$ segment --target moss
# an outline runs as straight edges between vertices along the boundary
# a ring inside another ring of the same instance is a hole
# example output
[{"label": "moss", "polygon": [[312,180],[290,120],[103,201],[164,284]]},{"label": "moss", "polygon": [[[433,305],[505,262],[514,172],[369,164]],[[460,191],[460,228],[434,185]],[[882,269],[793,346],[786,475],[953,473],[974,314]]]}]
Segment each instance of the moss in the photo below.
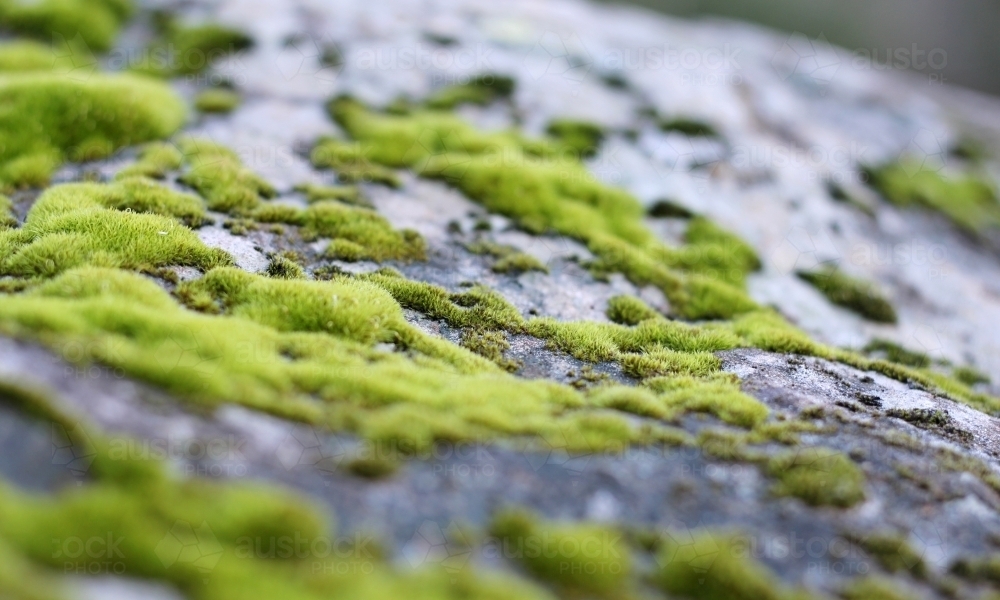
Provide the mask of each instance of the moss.
[{"label": "moss", "polygon": [[476,329],[468,329],[462,333],[461,346],[495,363],[502,368],[508,371],[513,372],[519,369],[521,365],[516,361],[504,357],[504,353],[511,348],[504,333],[499,331],[487,331]]},{"label": "moss", "polygon": [[470,103],[484,106],[498,99],[510,97],[514,91],[515,83],[513,79],[502,75],[492,74],[482,74],[474,77],[466,83],[445,87],[432,94],[426,103],[428,107],[435,109],[451,109],[463,103]]},{"label": "moss", "polygon": [[737,535],[699,531],[691,535],[674,537],[667,535],[656,559],[660,567],[653,577],[656,585],[673,596],[702,600],[790,600],[797,596],[782,585],[779,579],[751,557],[748,543]]},{"label": "moss", "polygon": [[313,165],[319,168],[331,168],[337,171],[339,180],[344,183],[377,183],[386,185],[393,188],[399,188],[402,184],[400,179],[394,171],[372,161],[370,156],[371,152],[369,148],[335,139],[326,139],[320,141],[313,149],[310,158]]},{"label": "moss", "polygon": [[173,144],[165,142],[155,142],[146,145],[140,150],[137,161],[125,167],[116,174],[116,179],[123,179],[136,176],[146,177],[156,179],[164,179],[168,172],[180,169],[184,161],[184,157],[180,150]]},{"label": "moss", "polygon": [[208,209],[240,215],[246,215],[260,206],[262,199],[274,197],[277,191],[265,180],[243,165],[239,158],[232,150],[208,140],[186,137],[179,140],[178,144],[192,166],[179,180],[198,191],[207,200]]},{"label": "moss", "polygon": [[519,251],[514,247],[481,240],[465,246],[472,253],[487,255],[497,258],[491,268],[494,272],[518,274],[531,271],[548,272],[548,268],[532,255]]},{"label": "moss", "polygon": [[16,227],[18,222],[13,210],[13,201],[8,197],[0,194],[0,230]]},{"label": "moss", "polygon": [[1000,227],[1000,206],[994,188],[984,180],[974,175],[960,175],[952,176],[945,173],[924,169],[915,164],[908,164],[904,162],[868,169],[869,181],[889,201],[900,206],[923,206],[940,212],[961,228],[972,233],[979,233],[991,228]]},{"label": "moss", "polygon": [[898,317],[892,305],[875,287],[872,283],[857,279],[847,275],[835,268],[828,267],[817,271],[800,271],[796,273],[799,277],[812,285],[836,305],[846,308],[871,321],[883,323],[895,323]]},{"label": "moss", "polygon": [[647,211],[648,216],[656,218],[672,218],[689,219],[695,216],[693,212],[674,201],[667,199],[661,199],[652,204]]},{"label": "moss", "polygon": [[865,477],[862,471],[845,455],[829,448],[812,447],[779,455],[771,459],[767,466],[768,473],[776,478],[777,482],[773,489],[774,493],[780,496],[794,496],[813,506],[830,506],[847,508],[865,499]]},{"label": "moss", "polygon": [[872,576],[854,580],[840,593],[845,600],[904,600],[911,597],[907,591],[902,589],[890,580]]},{"label": "moss", "polygon": [[604,131],[597,125],[587,122],[564,119],[558,119],[549,123],[546,129],[546,133],[557,141],[567,150],[580,158],[589,158],[596,154],[604,138]]},{"label": "moss", "polygon": [[286,253],[277,253],[270,257],[269,263],[266,272],[269,277],[281,279],[307,279],[306,274],[302,266]]},{"label": "moss", "polygon": [[632,296],[619,295],[611,298],[608,303],[606,313],[609,319],[616,323],[624,325],[636,325],[648,319],[655,319],[660,318],[659,313],[641,300]]},{"label": "moss", "polygon": [[676,132],[693,137],[717,137],[718,133],[710,124],[694,119],[679,117],[674,119],[664,120],[659,123],[660,130],[667,132]]},{"label": "moss", "polygon": [[253,46],[253,40],[246,33],[220,25],[211,23],[192,26],[182,25],[171,18],[167,17],[160,22],[160,38],[153,42],[146,52],[147,59],[140,64],[133,65],[133,69],[146,74],[164,77],[198,74],[211,67],[213,63],[227,56],[247,49]]},{"label": "moss", "polygon": [[1000,555],[994,554],[985,556],[961,558],[953,562],[949,569],[951,573],[966,580],[987,582],[995,585],[1000,583]]},{"label": "moss", "polygon": [[162,187],[144,179],[128,179],[111,185],[93,184],[68,184],[50,188],[35,203],[21,228],[7,232],[6,239],[0,232],[0,247],[7,247],[0,268],[0,273],[24,277],[49,276],[83,264],[124,267],[133,269],[172,265],[187,265],[207,269],[232,262],[224,252],[206,246],[177,220],[200,221],[203,208],[197,199]]},{"label": "moss", "polygon": [[659,393],[661,400],[666,407],[677,411],[706,413],[714,415],[726,423],[748,428],[758,425],[766,419],[769,413],[768,408],[757,400],[740,392],[736,377],[719,377],[708,379],[698,379],[688,376],[679,376],[668,378],[653,378],[646,382],[647,387]]},{"label": "moss", "polygon": [[229,113],[236,109],[240,104],[242,100],[239,94],[231,90],[223,88],[212,88],[200,92],[196,97],[194,103],[197,110],[203,113]]},{"label": "moss", "polygon": [[374,480],[387,478],[394,474],[399,468],[399,464],[385,458],[377,457],[358,457],[349,461],[346,466],[348,471],[352,474],[362,478]]},{"label": "moss", "polygon": [[923,368],[930,366],[931,360],[926,354],[905,349],[901,346],[891,341],[876,338],[867,344],[861,351],[870,354],[875,354],[883,356],[889,361],[912,367]]},{"label": "moss", "polygon": [[920,554],[910,546],[905,537],[894,533],[877,532],[870,534],[848,534],[848,538],[876,560],[882,568],[891,573],[902,572],[908,572],[921,579],[927,577],[927,568]]},{"label": "moss", "polygon": [[354,205],[371,208],[371,204],[362,196],[359,189],[355,186],[327,186],[312,184],[303,184],[295,187],[295,190],[304,193],[308,202],[313,203],[328,200],[334,200]]},{"label": "moss", "polygon": [[503,512],[496,516],[491,526],[491,534],[497,538],[505,556],[514,560],[534,576],[552,584],[567,595],[589,594],[609,598],[621,597],[632,567],[631,554],[622,534],[612,529],[596,525],[544,522],[525,512]]},{"label": "moss", "polygon": [[32,71],[70,70],[74,67],[72,55],[65,55],[54,48],[39,42],[20,40],[0,44],[0,72],[5,73]]},{"label": "moss", "polygon": [[169,88],[160,83],[133,76],[92,75],[83,81],[47,74],[24,74],[0,77],[0,101],[6,108],[0,118],[0,146],[0,182],[9,186],[44,185],[55,168],[65,159],[86,160],[105,157],[120,147],[166,137],[172,133],[183,123],[185,116],[184,104]]},{"label": "moss", "polygon": [[970,387],[980,384],[986,384],[990,383],[990,378],[981,372],[974,368],[965,366],[954,369],[952,376],[960,382]]},{"label": "moss", "polygon": [[714,279],[703,271],[685,276],[682,260],[676,270],[663,260],[673,255],[642,225],[643,209],[636,200],[623,191],[608,187],[595,180],[578,160],[560,155],[559,145],[541,140],[530,140],[513,132],[481,133],[454,116],[438,112],[417,112],[407,115],[376,114],[352,99],[342,98],[331,103],[331,113],[340,125],[358,141],[354,145],[329,140],[320,143],[314,151],[314,164],[341,169],[345,167],[367,171],[375,167],[388,168],[412,167],[422,176],[446,180],[491,211],[510,217],[522,228],[531,233],[553,231],[583,241],[598,258],[591,268],[599,272],[621,272],[638,285],[653,284],[662,290],[678,313],[689,318],[727,318],[756,308],[743,290],[731,283],[737,278],[727,274],[728,280]]},{"label": "moss", "polygon": [[58,35],[68,40],[80,35],[87,46],[97,51],[104,51],[110,49],[122,25],[135,9],[130,0],[43,0],[36,2],[22,2],[7,0],[0,4],[0,26],[48,42]]}]

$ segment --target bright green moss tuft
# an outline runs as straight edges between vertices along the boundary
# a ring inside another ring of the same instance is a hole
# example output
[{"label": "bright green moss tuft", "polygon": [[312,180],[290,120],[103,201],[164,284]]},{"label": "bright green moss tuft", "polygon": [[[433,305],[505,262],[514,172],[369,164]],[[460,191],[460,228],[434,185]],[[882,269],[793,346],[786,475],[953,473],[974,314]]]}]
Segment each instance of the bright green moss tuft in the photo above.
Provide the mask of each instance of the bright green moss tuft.
[{"label": "bright green moss tuft", "polygon": [[986,375],[974,368],[966,366],[955,368],[952,376],[960,382],[970,387],[979,384],[990,383],[990,378]]},{"label": "bright green moss tuft", "polygon": [[791,600],[799,596],[780,585],[780,580],[752,558],[748,542],[738,536],[708,532],[696,532],[692,538],[685,536],[674,538],[667,533],[657,559],[660,568],[654,577],[655,583],[663,590],[673,596],[701,600]]},{"label": "bright green moss tuft", "polygon": [[64,69],[68,71],[74,67],[72,57],[61,55],[52,47],[35,41],[14,41],[0,44],[0,72],[5,73],[32,71],[50,71],[56,69]]},{"label": "bright green moss tuft", "polygon": [[570,596],[585,594],[611,598],[620,597],[631,570],[631,554],[622,534],[612,529],[596,525],[543,522],[524,512],[506,512],[496,516],[490,531],[498,539],[497,544],[507,550],[502,555],[515,557],[518,563],[532,575],[554,585]]},{"label": "bright green moss tuft", "polygon": [[232,261],[223,251],[205,247],[191,230],[179,223],[177,219],[200,222],[203,209],[198,199],[157,185],[148,180],[133,178],[112,185],[92,184],[69,184],[54,187],[42,194],[29,213],[23,227],[0,235],[0,249],[5,249],[0,260],[0,273],[23,277],[50,276],[76,266],[87,264],[135,269],[173,265],[187,265],[207,269]]},{"label": "bright green moss tuft", "polygon": [[[378,261],[389,260],[424,260],[426,252],[426,245],[422,237],[412,230],[395,231],[386,219],[373,210],[345,205],[335,201],[320,201],[309,206],[301,215],[302,236],[307,239],[325,237],[334,239],[326,253],[332,258],[351,260],[365,259]],[[337,244],[345,241],[356,245],[362,252],[351,246],[345,253],[343,244]]]},{"label": "bright green moss tuft", "polygon": [[340,181],[346,183],[380,183],[393,188],[401,187],[401,181],[395,172],[391,169],[371,161],[369,150],[359,145],[333,139],[326,139],[320,141],[313,150],[310,157],[314,166],[321,168],[333,168],[337,173]]},{"label": "bright green moss tuft", "polygon": [[147,51],[148,58],[144,63],[132,66],[137,72],[164,77],[198,74],[211,67],[213,63],[229,55],[234,54],[252,47],[253,41],[246,33],[215,24],[188,26],[178,23],[169,18],[160,23],[162,37],[153,43]]},{"label": "bright green moss tuft", "polygon": [[870,576],[852,581],[840,594],[846,600],[904,600],[911,597],[907,591],[901,588],[890,580],[873,576]]},{"label": "bright green moss tuft", "polygon": [[184,104],[169,88],[157,82],[133,76],[93,75],[82,81],[54,75],[26,74],[0,76],[0,101],[6,108],[0,118],[0,182],[9,185],[44,185],[52,171],[65,159],[84,160],[106,157],[120,147],[165,137],[171,134],[183,123],[185,116]]},{"label": "bright green moss tuft", "polygon": [[614,297],[609,300],[606,312],[609,319],[616,323],[624,325],[636,325],[645,320],[661,318],[658,312],[639,299],[632,296],[619,295]]},{"label": "bright green moss tuft", "polygon": [[190,170],[181,177],[181,181],[195,189],[207,200],[208,209],[240,215],[245,215],[259,207],[263,198],[270,198],[276,196],[276,190],[264,179],[243,165],[236,153],[226,147],[207,140],[185,137],[179,141],[180,148],[191,164]]},{"label": "bright green moss tuft", "polygon": [[241,98],[239,94],[234,91],[223,88],[212,88],[200,92],[195,99],[195,108],[202,113],[229,113],[236,109],[241,103]]},{"label": "bright green moss tuft", "polygon": [[61,36],[68,40],[80,35],[87,46],[96,51],[104,51],[110,49],[121,27],[134,10],[131,0],[42,0],[31,2],[4,0],[0,5],[0,26],[50,42],[54,36]]},{"label": "bright green moss tuft", "polygon": [[520,363],[504,357],[504,353],[511,348],[504,332],[483,330],[472,328],[463,332],[461,342],[462,346],[491,361],[507,371],[513,372],[520,368]]},{"label": "bright green moss tuft", "polygon": [[686,376],[653,378],[645,382],[646,386],[659,393],[666,407],[678,412],[698,412],[712,414],[727,423],[747,428],[751,428],[763,423],[769,413],[768,408],[759,401],[741,392],[735,377],[727,376],[703,379]]},{"label": "bright green moss tuft", "polygon": [[303,184],[295,187],[296,191],[303,192],[306,196],[306,200],[310,203],[328,200],[335,200],[349,204],[371,208],[370,204],[361,194],[359,189],[355,186],[327,186],[311,184]]},{"label": "bright green moss tuft", "polygon": [[884,323],[895,323],[898,317],[892,305],[875,287],[872,283],[857,279],[847,275],[838,269],[828,267],[817,271],[800,271],[796,274],[802,279],[812,285],[836,305],[846,308],[869,320]]},{"label": "bright green moss tuft", "polygon": [[13,202],[9,197],[0,195],[0,230],[17,226],[17,220],[13,211]]},{"label": "bright green moss tuft", "polygon": [[778,480],[773,490],[777,495],[797,497],[814,506],[831,506],[846,508],[865,500],[865,475],[846,455],[828,448],[813,447],[787,453],[773,458],[769,462],[767,468],[769,473]]},{"label": "bright green moss tuft", "polygon": [[269,277],[281,279],[307,279],[306,274],[302,266],[287,256],[280,254],[276,254],[270,258],[266,272]]},{"label": "bright green moss tuft", "polygon": [[153,142],[143,147],[136,162],[124,168],[116,174],[116,179],[122,179],[137,176],[147,177],[157,179],[163,179],[168,172],[180,169],[184,161],[184,157],[180,150],[173,144],[165,142]]},{"label": "bright green moss tuft", "polygon": [[594,156],[604,138],[604,131],[598,126],[588,122],[563,119],[558,119],[549,123],[546,129],[546,133],[555,139],[576,156],[582,158],[588,158]]},{"label": "bright green moss tuft", "polygon": [[470,103],[484,106],[498,99],[510,97],[514,91],[515,83],[513,79],[502,75],[492,74],[485,74],[474,77],[467,83],[449,86],[439,90],[430,97],[426,103],[428,107],[435,109],[451,109],[463,103]]},{"label": "bright green moss tuft", "polygon": [[517,274],[531,271],[548,272],[548,268],[532,255],[519,251],[513,247],[482,240],[466,245],[467,250],[476,254],[488,255],[497,258],[491,268],[495,273],[510,273]]},{"label": "bright green moss tuft", "polygon": [[979,177],[968,175],[950,177],[941,172],[924,169],[917,165],[903,162],[868,170],[871,184],[891,202],[900,206],[921,205],[942,213],[964,230],[977,234],[989,228],[1000,227],[1000,202],[992,186]]}]

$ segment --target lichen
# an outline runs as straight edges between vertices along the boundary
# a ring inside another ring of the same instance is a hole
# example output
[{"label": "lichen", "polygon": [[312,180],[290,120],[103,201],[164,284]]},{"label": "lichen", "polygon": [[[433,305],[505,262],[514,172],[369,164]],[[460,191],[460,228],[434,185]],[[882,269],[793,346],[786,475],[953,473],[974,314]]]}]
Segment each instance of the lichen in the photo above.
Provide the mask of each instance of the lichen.
[{"label": "lichen", "polygon": [[0,77],[0,101],[6,108],[0,120],[0,183],[6,186],[45,185],[54,169],[64,160],[86,160],[105,157],[121,147],[167,137],[181,125],[185,118],[185,107],[175,93],[161,83],[134,76],[93,74],[85,80],[46,74],[13,74]]},{"label": "lichen", "polygon": [[774,457],[767,463],[767,471],[778,480],[773,489],[774,493],[780,496],[794,496],[813,506],[831,506],[843,508],[850,507],[865,499],[865,477],[863,472],[845,455],[832,449],[820,447],[811,447],[785,453]]},{"label": "lichen", "polygon": [[872,283],[852,277],[835,268],[829,267],[814,271],[798,271],[796,275],[812,285],[834,304],[846,308],[871,321],[883,323],[895,323],[897,319],[896,312],[892,305],[877,289]]}]

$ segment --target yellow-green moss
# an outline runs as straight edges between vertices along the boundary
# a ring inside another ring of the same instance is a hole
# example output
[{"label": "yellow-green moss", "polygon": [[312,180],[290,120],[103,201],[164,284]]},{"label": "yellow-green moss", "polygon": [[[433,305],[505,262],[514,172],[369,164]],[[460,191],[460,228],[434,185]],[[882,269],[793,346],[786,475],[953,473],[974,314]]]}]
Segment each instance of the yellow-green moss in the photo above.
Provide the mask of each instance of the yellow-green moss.
[{"label": "yellow-green moss", "polygon": [[886,165],[882,167],[868,170],[871,184],[883,194],[888,201],[900,206],[921,205],[942,213],[964,230],[975,233],[1000,226],[1000,205],[994,187],[976,175],[949,175],[944,172],[926,169],[917,164],[908,164],[904,162]]},{"label": "yellow-green moss", "polygon": [[165,142],[154,142],[144,146],[140,151],[137,161],[125,167],[117,173],[116,178],[121,179],[136,176],[140,176],[163,180],[168,172],[180,169],[184,161],[184,157],[180,150],[173,144]]},{"label": "yellow-green moss", "polygon": [[812,447],[790,452],[774,457],[768,462],[767,471],[778,480],[772,491],[778,495],[797,497],[814,506],[832,506],[846,508],[865,500],[865,475],[846,455],[832,449],[819,447]]},{"label": "yellow-green moss", "polygon": [[497,99],[509,97],[514,91],[515,83],[513,79],[502,75],[492,74],[477,75],[466,83],[449,86],[441,89],[430,96],[426,103],[428,107],[436,109],[451,109],[463,103],[470,103],[480,105],[486,105]]},{"label": "yellow-green moss", "polygon": [[647,305],[644,301],[632,296],[619,295],[611,298],[608,303],[606,314],[611,321],[623,325],[636,325],[645,320],[658,318],[660,316],[658,312]]},{"label": "yellow-green moss", "polygon": [[495,363],[502,368],[512,372],[517,370],[521,365],[517,362],[504,357],[504,352],[510,349],[510,344],[507,340],[505,333],[500,331],[488,331],[477,329],[468,329],[462,334],[461,346]]},{"label": "yellow-green moss", "polygon": [[83,81],[55,75],[37,74],[0,75],[0,101],[6,108],[0,118],[0,180],[6,186],[44,185],[53,171],[64,159],[83,160],[106,157],[120,147],[166,137],[175,131],[184,122],[185,112],[183,104],[173,91],[161,83],[134,76],[118,75],[92,75]]},{"label": "yellow-green moss", "polygon": [[241,97],[237,92],[223,88],[212,88],[200,92],[196,97],[194,103],[197,110],[203,113],[229,113],[236,109],[241,103]]},{"label": "yellow-green moss", "polygon": [[596,154],[604,137],[604,132],[599,126],[588,122],[565,119],[556,119],[549,123],[545,132],[579,158],[588,158]]},{"label": "yellow-green moss", "polygon": [[521,273],[531,271],[548,272],[548,268],[533,256],[520,251],[513,247],[481,240],[467,245],[466,248],[473,253],[487,255],[497,258],[491,268],[494,272],[503,273]]},{"label": "yellow-green moss", "polygon": [[[35,41],[20,40],[0,44],[0,72],[7,73],[30,71],[48,71],[56,69],[72,70],[73,66],[72,56],[58,53],[55,48]],[[71,48],[68,44],[64,48]]]},{"label": "yellow-green moss", "polygon": [[134,10],[131,0],[39,0],[31,3],[15,0],[4,0],[0,5],[0,26],[49,42],[57,35],[69,40],[79,35],[88,46],[96,51],[105,51],[111,47],[121,27]]},{"label": "yellow-green moss", "polygon": [[784,587],[778,578],[751,557],[749,544],[746,540],[732,534],[698,531],[691,534],[685,532],[674,537],[666,535],[657,559],[660,568],[654,577],[656,585],[673,596],[700,600],[789,600],[803,597]]},{"label": "yellow-green moss", "polygon": [[672,251],[658,242],[642,223],[643,209],[636,200],[623,191],[608,187],[595,180],[577,158],[561,155],[559,142],[530,140],[514,132],[480,133],[455,116],[439,112],[416,112],[406,115],[377,114],[351,99],[341,98],[330,104],[333,117],[357,141],[354,145],[334,140],[321,141],[313,151],[314,164],[341,170],[346,166],[369,173],[373,168],[413,168],[422,176],[444,179],[490,210],[512,218],[524,229],[535,234],[551,230],[583,241],[599,258],[591,267],[598,272],[621,272],[637,284],[654,284],[666,294],[674,311],[690,318],[726,318],[756,308],[743,290],[729,282],[742,278],[729,275],[719,280],[701,270],[686,274],[682,263],[675,270],[665,260]]},{"label": "yellow-green moss", "polygon": [[168,18],[161,22],[161,37],[151,44],[146,53],[147,59],[140,64],[132,65],[133,69],[139,72],[164,77],[183,75],[193,75],[203,72],[215,62],[227,56],[252,47],[253,41],[246,33],[216,24],[206,24],[187,26]]},{"label": "yellow-green moss", "polygon": [[876,560],[882,568],[891,573],[900,572],[909,572],[919,579],[927,576],[927,568],[920,554],[909,544],[904,536],[890,532],[877,532],[871,534],[853,533],[846,536],[854,543],[861,547],[865,552]]},{"label": "yellow-green moss", "polygon": [[728,374],[705,379],[701,379],[688,376],[666,377],[653,378],[646,382],[647,387],[659,393],[661,400],[667,408],[673,411],[711,413],[726,423],[751,428],[764,422],[769,414],[768,408],[759,401],[739,391],[738,378]]},{"label": "yellow-green moss", "polygon": [[17,220],[13,211],[13,201],[8,197],[0,194],[0,230],[17,226]]},{"label": "yellow-green moss", "polygon": [[870,576],[852,581],[840,594],[846,600],[904,600],[911,597],[907,592],[890,580],[874,576]]},{"label": "yellow-green moss", "polygon": [[145,179],[131,178],[114,184],[68,184],[50,188],[33,205],[22,228],[0,232],[0,273],[23,277],[51,276],[70,268],[86,264],[121,267],[134,269],[172,265],[188,265],[206,269],[232,261],[224,252],[204,246],[195,234],[178,221],[200,222],[203,215],[202,204],[197,198],[170,190]]},{"label": "yellow-green moss", "polygon": [[891,341],[877,338],[867,344],[862,350],[865,353],[884,356],[889,361],[912,367],[923,368],[930,366],[931,360],[926,354],[909,350]]},{"label": "yellow-green moss", "polygon": [[565,596],[594,595],[607,598],[621,598],[632,568],[632,556],[623,535],[616,530],[598,525],[578,524],[565,524],[541,521],[525,512],[506,512],[498,515],[491,526],[491,532],[498,540],[497,544],[503,556],[513,560],[534,576],[555,585]]},{"label": "yellow-green moss", "polygon": [[313,203],[326,200],[335,200],[350,204],[371,208],[370,204],[361,194],[359,189],[355,186],[328,186],[312,184],[302,184],[295,187],[296,191],[304,193],[308,202]]},{"label": "yellow-green moss", "polygon": [[796,275],[812,285],[833,303],[848,309],[869,320],[884,323],[896,323],[897,316],[892,304],[882,295],[872,283],[849,276],[838,269],[830,267],[815,271],[798,271]]},{"label": "yellow-green moss", "polygon": [[185,137],[178,141],[181,150],[191,165],[190,170],[181,177],[181,181],[195,189],[205,198],[209,209],[241,215],[246,215],[260,206],[262,199],[276,196],[276,191],[268,182],[251,170],[243,165],[236,153],[221,145],[204,139]]}]

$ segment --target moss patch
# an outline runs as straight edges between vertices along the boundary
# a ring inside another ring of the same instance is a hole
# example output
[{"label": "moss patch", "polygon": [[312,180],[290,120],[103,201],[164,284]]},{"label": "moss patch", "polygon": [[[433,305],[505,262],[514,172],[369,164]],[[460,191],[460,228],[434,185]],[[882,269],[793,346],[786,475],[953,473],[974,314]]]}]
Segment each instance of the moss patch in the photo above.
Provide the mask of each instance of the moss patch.
[{"label": "moss patch", "polygon": [[605,136],[604,131],[597,125],[587,122],[564,119],[558,119],[549,123],[546,129],[546,133],[561,144],[566,149],[581,158],[589,158],[596,154]]},{"label": "moss patch", "polygon": [[22,2],[14,0],[0,1],[0,26],[24,35],[32,36],[48,42],[57,34],[68,40],[80,35],[87,46],[98,52],[110,49],[121,27],[134,10],[131,0],[42,0],[35,2]]},{"label": "moss patch", "polygon": [[508,97],[514,92],[515,82],[509,77],[496,74],[482,74],[474,77],[467,82],[442,88],[430,96],[426,102],[427,106],[434,109],[451,109],[463,103],[470,103],[484,106],[498,99]]},{"label": "moss patch", "polygon": [[181,24],[169,18],[160,20],[160,38],[147,49],[147,61],[132,66],[134,70],[151,75],[166,77],[197,74],[206,70],[214,63],[229,55],[251,48],[254,41],[243,32],[219,25],[209,23],[191,26]]},{"label": "moss patch", "polygon": [[475,254],[488,255],[497,259],[491,267],[494,272],[517,274],[530,271],[548,272],[548,268],[532,255],[519,251],[514,247],[481,240],[467,245],[467,249]]},{"label": "moss patch", "polygon": [[812,447],[776,456],[768,462],[767,471],[778,480],[773,492],[781,496],[795,496],[814,506],[832,506],[844,508],[852,506],[865,499],[865,477],[862,471],[845,455],[829,448]]},{"label": "moss patch", "polygon": [[236,109],[242,101],[240,95],[234,91],[223,88],[213,88],[202,91],[196,96],[194,104],[196,109],[203,113],[229,113]]},{"label": "moss patch", "polygon": [[832,303],[845,308],[871,321],[885,323],[896,323],[897,316],[892,304],[881,294],[873,284],[850,276],[835,268],[825,268],[817,271],[800,271],[796,273],[800,278],[809,283],[829,299]]},{"label": "moss patch", "polygon": [[8,186],[43,185],[63,160],[86,160],[106,157],[120,147],[165,137],[173,133],[184,122],[185,110],[182,102],[169,88],[160,83],[135,76],[93,75],[81,81],[55,75],[25,74],[0,76],[0,101],[6,108],[0,116],[0,182]]}]

